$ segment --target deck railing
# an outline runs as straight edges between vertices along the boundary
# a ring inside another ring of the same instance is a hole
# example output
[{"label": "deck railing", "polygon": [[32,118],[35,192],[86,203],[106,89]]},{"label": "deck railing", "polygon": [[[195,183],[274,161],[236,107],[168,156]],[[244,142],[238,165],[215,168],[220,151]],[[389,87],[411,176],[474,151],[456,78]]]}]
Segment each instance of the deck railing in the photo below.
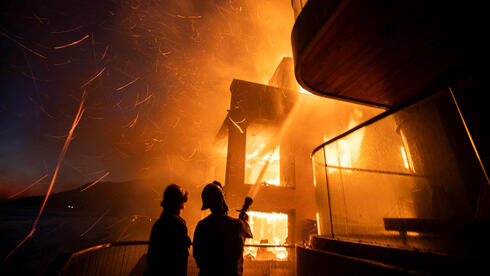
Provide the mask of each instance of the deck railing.
[{"label": "deck railing", "polygon": [[466,124],[453,91],[449,88],[409,105],[388,111],[324,143],[315,149],[312,154],[317,205],[318,234],[330,239],[359,242],[399,248],[437,253],[461,255],[474,254],[474,250],[481,250],[482,226],[489,225],[490,204],[490,183]]},{"label": "deck railing", "polygon": [[[59,275],[143,275],[145,269],[147,265],[145,256],[148,249],[149,241],[128,241],[126,242],[120,242],[100,244],[95,246],[80,250],[58,259],[58,263],[53,265],[52,271]],[[253,247],[266,248],[283,247],[288,249],[288,257],[284,260],[260,260],[244,257],[244,275],[296,275],[296,266],[295,249],[293,245],[265,245],[245,245],[245,247]],[[188,263],[188,275],[198,275],[198,269],[193,258],[190,255]]]}]

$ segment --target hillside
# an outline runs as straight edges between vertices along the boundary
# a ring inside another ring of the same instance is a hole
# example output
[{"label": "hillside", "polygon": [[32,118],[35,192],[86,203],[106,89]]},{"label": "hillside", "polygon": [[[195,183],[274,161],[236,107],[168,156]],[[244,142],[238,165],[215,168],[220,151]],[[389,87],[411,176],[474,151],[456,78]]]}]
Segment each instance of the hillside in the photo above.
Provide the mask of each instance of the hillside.
[{"label": "hillside", "polygon": [[[101,210],[109,210],[109,215],[143,214],[149,216],[156,216],[161,210],[160,204],[163,188],[156,184],[156,181],[142,180],[134,180],[122,182],[103,182],[89,187],[92,183],[85,184],[75,189],[50,195],[46,208],[55,208],[72,209],[75,211],[99,212]],[[44,200],[44,196],[32,196],[18,199],[3,203],[3,205],[10,206],[20,206],[31,207],[40,206]]]}]

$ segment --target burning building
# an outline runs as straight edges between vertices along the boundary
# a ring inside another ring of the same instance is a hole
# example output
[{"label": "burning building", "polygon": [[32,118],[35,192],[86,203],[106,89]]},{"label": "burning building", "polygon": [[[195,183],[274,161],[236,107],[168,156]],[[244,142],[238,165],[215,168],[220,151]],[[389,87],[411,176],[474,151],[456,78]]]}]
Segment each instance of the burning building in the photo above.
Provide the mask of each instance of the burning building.
[{"label": "burning building", "polygon": [[[296,18],[292,39],[294,60],[284,58],[267,85],[238,79],[232,80],[230,107],[218,135],[216,158],[224,166],[215,166],[213,178],[223,182],[231,214],[241,207],[245,196],[253,197],[255,203],[248,215],[255,237],[246,248],[246,262],[297,260],[297,275],[352,274],[470,274],[486,268],[490,208],[488,165],[488,133],[485,113],[484,58],[485,54],[483,8],[477,4],[427,3],[402,1],[292,0]],[[114,149],[121,158],[129,158],[139,147],[145,151],[144,160],[165,160],[153,163],[171,176],[183,174],[181,179],[190,180],[192,167],[207,168],[207,161],[198,160],[200,146],[191,145],[203,128],[213,133],[219,127],[198,127],[220,108],[207,112],[218,101],[202,91],[226,91],[222,85],[211,85],[236,75],[251,80],[263,77],[245,73],[255,66],[244,66],[244,60],[254,54],[254,62],[271,65],[269,52],[255,55],[264,45],[254,41],[267,38],[268,48],[281,53],[271,30],[263,27],[272,21],[283,23],[283,14],[266,16],[239,1],[196,1],[196,9],[180,9],[183,1],[152,1],[150,6],[128,4],[124,13],[114,12],[111,4],[102,12],[110,14],[109,21],[124,26],[122,35],[119,29],[87,27],[78,7],[71,14],[81,17],[65,28],[45,28],[50,13],[66,15],[55,10],[26,8],[26,15],[37,23],[30,36],[4,30],[0,33],[12,46],[24,48],[8,60],[26,60],[24,70],[37,88],[42,67],[62,80],[72,79],[66,72],[81,70],[70,87],[86,90],[91,96],[104,95],[100,103],[86,105],[91,124],[105,131],[88,131],[76,141],[97,141],[93,134],[105,134],[113,121],[117,122],[110,138],[118,137]],[[82,273],[88,265],[103,275],[132,270],[146,249],[147,242],[132,241],[99,245],[70,255],[73,270]],[[43,103],[49,100],[38,96],[31,109],[45,113],[57,128],[64,115],[52,120]],[[80,60],[87,60],[87,52],[95,62],[79,68],[80,63],[65,54],[64,48],[82,53]],[[180,161],[191,165],[176,166],[168,154],[161,158],[163,143]],[[154,114],[164,106],[170,110],[162,120],[153,121]],[[213,36],[199,32],[223,26]],[[99,106],[114,106],[117,112],[102,112]],[[131,57],[130,62],[117,58],[122,51]],[[252,28],[260,16],[269,21]],[[41,59],[30,66],[31,53]],[[245,46],[239,51],[227,51],[235,45]],[[57,95],[65,94],[65,85],[60,85]],[[223,64],[234,63],[230,70],[222,70]],[[215,9],[222,21],[210,16]],[[97,180],[84,189],[94,190]],[[95,4],[86,8],[93,15],[93,6],[106,6]],[[51,90],[48,81],[39,87]],[[313,95],[303,93],[297,82]],[[212,52],[202,45],[215,45]],[[99,217],[81,236],[99,222]],[[252,34],[264,29],[265,36]],[[168,133],[174,138],[163,142]],[[215,52],[223,53],[217,62]],[[116,36],[114,41],[100,39]],[[108,101],[104,98],[116,98],[116,102]],[[212,177],[203,172],[202,179]],[[9,17],[21,18],[16,12]],[[134,158],[138,165],[146,163]],[[50,55],[38,54],[41,49]],[[183,112],[189,105],[192,112]],[[50,135],[51,139],[64,138]]]},{"label": "burning building", "polygon": [[[297,242],[307,240],[310,234],[316,233],[316,222],[315,213],[313,168],[309,157],[311,148],[339,131],[343,131],[379,113],[381,109],[324,99],[318,101],[317,97],[300,90],[294,76],[294,67],[292,58],[283,58],[267,85],[234,79],[230,87],[231,97],[230,108],[217,137],[218,150],[216,159],[221,160],[222,167],[215,167],[215,178],[223,181],[227,199],[232,210],[240,209],[244,197],[248,196],[254,198],[250,223],[254,233],[254,239],[249,243],[254,244],[285,245],[292,246]],[[273,254],[276,259],[285,259],[289,253],[283,247]],[[252,247],[249,251],[253,258],[261,259],[260,250]],[[314,127],[317,121],[324,121],[327,127]],[[346,115],[341,118],[336,118],[339,114]]]},{"label": "burning building", "polygon": [[[295,204],[287,204],[294,202],[296,191],[294,153],[293,147],[281,133],[292,110],[296,103],[298,95],[298,87],[292,75],[292,59],[284,59],[276,71],[268,86],[264,85],[235,79],[230,86],[231,96],[230,109],[218,135],[218,140],[227,141],[222,144],[226,149],[221,157],[225,164],[225,193],[231,209],[239,209],[245,196],[254,198],[253,212],[249,212],[251,228],[254,234],[252,244],[291,245],[295,241],[296,209]],[[248,252],[254,258],[268,258],[285,259],[289,253],[283,248],[276,248],[269,251],[255,248]]]}]

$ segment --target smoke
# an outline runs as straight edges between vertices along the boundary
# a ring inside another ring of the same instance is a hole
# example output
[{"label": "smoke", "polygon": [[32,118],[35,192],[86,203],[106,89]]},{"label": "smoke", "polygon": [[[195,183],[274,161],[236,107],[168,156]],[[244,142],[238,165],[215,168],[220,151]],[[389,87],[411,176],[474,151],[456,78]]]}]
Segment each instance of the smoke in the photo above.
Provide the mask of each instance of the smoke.
[{"label": "smoke", "polygon": [[[219,128],[226,115],[230,99],[229,85],[234,77],[263,84],[268,81],[282,57],[291,55],[290,36],[294,18],[290,2],[285,0],[265,1],[225,0],[203,1],[196,0],[150,1],[70,1],[53,0],[36,2],[28,1],[2,4],[5,15],[2,19],[2,40],[6,54],[2,58],[3,86],[1,115],[2,173],[1,186],[14,185],[10,192],[20,191],[45,173],[52,173],[56,163],[56,154],[61,147],[74,112],[80,101],[79,96],[82,89],[87,91],[86,115],[80,123],[60,172],[59,184],[55,191],[95,181],[109,171],[106,181],[119,181],[138,178],[160,179],[163,185],[173,182],[187,186],[201,186],[212,180],[209,157],[214,151],[213,143]],[[28,194],[40,194],[47,188],[43,185],[29,190]]]}]

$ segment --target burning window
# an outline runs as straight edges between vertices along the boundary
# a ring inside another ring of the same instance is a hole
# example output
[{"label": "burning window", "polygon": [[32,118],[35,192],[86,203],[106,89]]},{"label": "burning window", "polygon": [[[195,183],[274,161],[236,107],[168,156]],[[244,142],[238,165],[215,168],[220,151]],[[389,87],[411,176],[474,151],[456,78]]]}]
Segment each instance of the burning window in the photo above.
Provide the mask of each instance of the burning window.
[{"label": "burning window", "polygon": [[256,128],[250,127],[247,129],[246,152],[245,175],[245,183],[250,184],[261,183],[267,185],[280,186],[280,148],[274,140],[274,136],[262,128],[254,127]]},{"label": "burning window", "polygon": [[[249,243],[256,245],[283,245],[288,243],[288,215],[283,213],[274,213],[256,212],[252,211],[248,212],[249,218],[249,222],[254,238]],[[276,247],[246,247],[244,254],[247,257],[256,260],[287,260],[288,252],[286,248],[278,246]]]}]

